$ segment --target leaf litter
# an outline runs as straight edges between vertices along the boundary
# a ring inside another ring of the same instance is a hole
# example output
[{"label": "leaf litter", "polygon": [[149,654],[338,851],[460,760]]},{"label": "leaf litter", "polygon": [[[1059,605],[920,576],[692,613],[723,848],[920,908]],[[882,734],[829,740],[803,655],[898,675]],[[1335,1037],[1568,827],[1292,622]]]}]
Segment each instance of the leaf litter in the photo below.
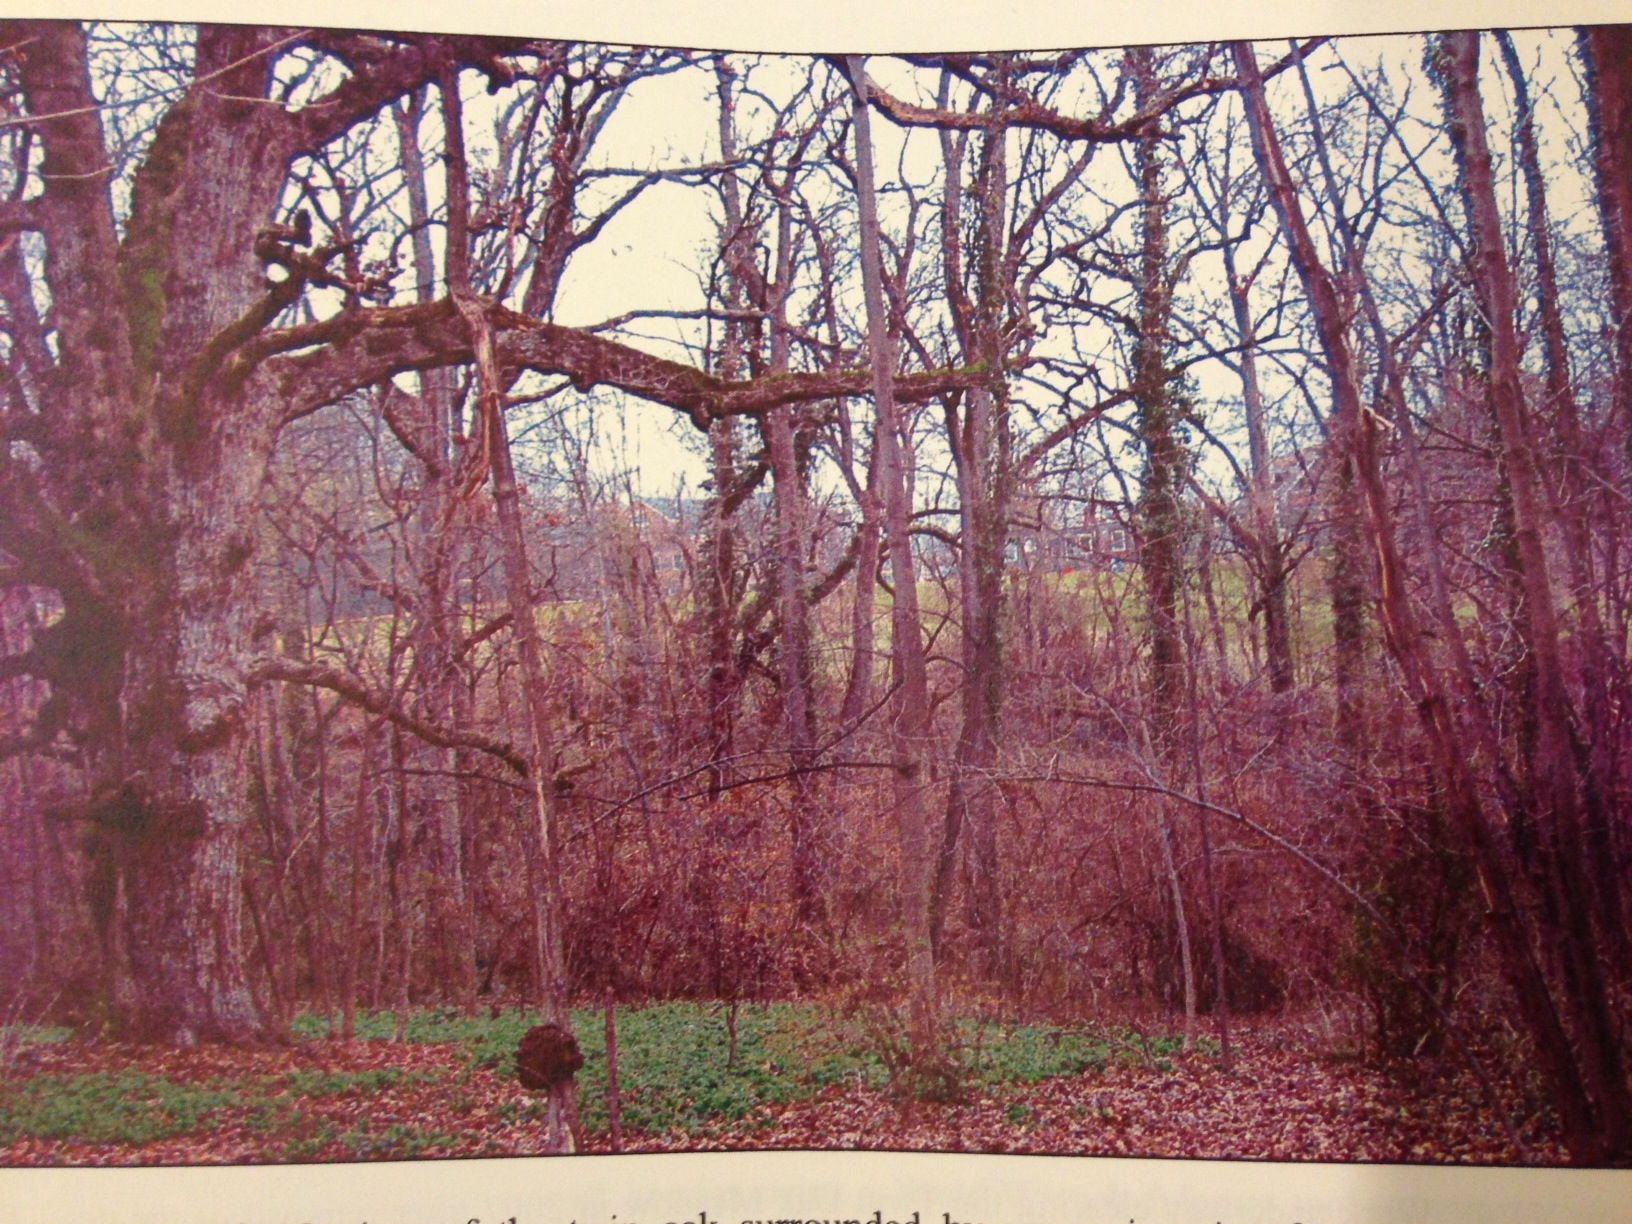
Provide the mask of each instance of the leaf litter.
[{"label": "leaf litter", "polygon": [[[1269,1160],[1552,1165],[1566,1163],[1555,1127],[1536,1105],[1533,1085],[1503,1082],[1501,1107],[1515,1120],[1521,1151],[1471,1075],[1447,1059],[1383,1065],[1332,1058],[1284,1027],[1269,1026],[1239,1035],[1234,1069],[1225,1073],[1209,1053],[1171,1053],[1157,1060],[1114,1059],[1034,1080],[972,1077],[962,1100],[944,1103],[904,1100],[859,1071],[809,1089],[667,1128],[631,1126],[643,1090],[625,1087],[623,1152],[801,1149],[976,1152]],[[475,1057],[461,1041],[301,1040],[286,1048],[246,1050],[207,1046],[183,1050],[79,1039],[34,1047],[0,1084],[0,1166],[232,1164],[537,1155],[546,1148],[543,1100],[521,1088],[502,1060]],[[585,1152],[610,1150],[602,1100],[585,1098]],[[775,1061],[749,1066],[741,1074],[778,1073]],[[652,1121],[681,1115],[649,1111]]]}]

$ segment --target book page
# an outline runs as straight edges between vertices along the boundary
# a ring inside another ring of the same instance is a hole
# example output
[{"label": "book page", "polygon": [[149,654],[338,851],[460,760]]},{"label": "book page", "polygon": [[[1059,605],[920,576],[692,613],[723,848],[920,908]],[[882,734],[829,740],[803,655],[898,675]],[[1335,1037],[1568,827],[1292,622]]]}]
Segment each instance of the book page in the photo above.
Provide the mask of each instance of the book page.
[{"label": "book page", "polygon": [[[1389,1221],[1601,1221],[1632,1219],[1632,1171],[1440,1167],[1424,1165],[849,1151],[690,1152],[624,1155],[112,1169],[0,1168],[0,1217],[12,1220],[104,1220],[124,1224],[318,1224],[747,1224],[751,1221],[847,1221],[854,1224],[1220,1224],[1227,1221],[1341,1224]],[[1162,4],[1042,0],[814,0],[786,7],[703,0],[666,4],[627,0],[554,0],[540,4],[360,0],[341,6],[305,0],[155,0],[124,2],[0,0],[10,15],[109,20],[232,22],[531,36],[578,41],[775,53],[841,54],[1030,50],[1432,31],[1475,24],[1483,29],[1614,23],[1632,17],[1624,0],[1450,2],[1423,0],[1360,4],[1323,0]],[[577,311],[585,322],[611,314],[585,285],[571,285],[562,316]]]}]

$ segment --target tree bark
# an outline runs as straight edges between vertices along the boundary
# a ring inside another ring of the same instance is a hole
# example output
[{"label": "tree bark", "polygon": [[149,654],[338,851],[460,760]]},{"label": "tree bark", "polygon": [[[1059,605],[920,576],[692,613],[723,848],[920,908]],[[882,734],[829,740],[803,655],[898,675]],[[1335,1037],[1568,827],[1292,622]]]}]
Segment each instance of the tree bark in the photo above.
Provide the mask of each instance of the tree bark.
[{"label": "tree bark", "polygon": [[855,96],[854,114],[860,247],[875,405],[874,445],[877,450],[884,507],[884,534],[889,548],[894,594],[892,602],[892,693],[889,721],[895,815],[901,858],[901,894],[910,999],[909,1041],[915,1075],[933,1075],[939,1058],[939,1005],[929,926],[930,872],[926,801],[930,703],[925,653],[910,532],[913,493],[902,452],[905,440],[894,393],[895,347],[884,300],[867,81],[861,57],[849,56],[847,65]]},{"label": "tree bark", "polygon": [[[967,882],[967,920],[978,972],[997,982],[1007,977],[998,836],[1000,796],[996,780],[1004,695],[1003,586],[1013,465],[1002,330],[1010,277],[1005,205],[1008,186],[1005,127],[999,121],[983,134],[974,193],[978,222],[972,301],[956,281],[963,263],[960,247],[961,145],[943,136],[943,159],[948,187],[942,225],[944,273],[965,364],[986,372],[984,383],[947,407],[947,423],[958,486],[960,526],[958,562],[962,665],[961,721],[950,780],[946,818],[931,901],[931,935],[937,949],[961,839]],[[999,57],[996,75],[1000,92],[1007,78],[1006,58]]]},{"label": "tree bark", "polygon": [[[1516,328],[1517,287],[1507,258],[1479,86],[1480,39],[1476,32],[1446,35],[1441,54],[1447,124],[1457,156],[1460,183],[1471,235],[1475,291],[1490,333],[1491,359],[1488,388],[1501,446],[1502,472],[1511,492],[1515,551],[1522,602],[1520,628],[1531,666],[1530,701],[1535,734],[1530,774],[1550,889],[1561,919],[1566,989],[1589,1087],[1595,1097],[1608,1149],[1618,1153],[1632,1151],[1632,1096],[1620,1040],[1603,979],[1599,938],[1614,943],[1603,923],[1612,910],[1618,923],[1619,897],[1604,898],[1588,868],[1583,806],[1577,764],[1581,746],[1560,648],[1561,631],[1544,540],[1543,496],[1521,382],[1521,348]],[[1599,921],[1594,923],[1593,900],[1598,901]]]},{"label": "tree bark", "polygon": [[1486,812],[1462,747],[1466,733],[1445,693],[1408,599],[1396,544],[1390,504],[1382,484],[1360,398],[1356,366],[1333,279],[1316,252],[1271,119],[1256,58],[1249,43],[1235,43],[1232,48],[1255,153],[1313,315],[1334,397],[1334,429],[1352,430],[1358,442],[1355,452],[1372,538],[1382,576],[1381,606],[1385,640],[1413,700],[1445,787],[1447,811],[1464,848],[1479,869],[1503,973],[1549,1078],[1572,1159],[1590,1164],[1604,1157],[1606,1146],[1595,1119],[1595,1103],[1534,946],[1533,911],[1522,899],[1525,888],[1506,839]]}]

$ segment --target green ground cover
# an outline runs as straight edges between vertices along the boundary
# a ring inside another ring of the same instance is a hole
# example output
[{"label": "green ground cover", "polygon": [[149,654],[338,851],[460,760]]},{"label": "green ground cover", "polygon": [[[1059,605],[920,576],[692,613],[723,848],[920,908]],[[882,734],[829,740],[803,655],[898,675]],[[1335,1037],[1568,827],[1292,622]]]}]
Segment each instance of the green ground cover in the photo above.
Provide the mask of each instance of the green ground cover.
[{"label": "green ground cover", "polygon": [[[396,1156],[410,1156],[443,1145],[445,1125],[349,1136],[302,1126],[303,1103],[319,1098],[366,1098],[419,1087],[445,1097],[451,1117],[481,1081],[495,1087],[514,1077],[513,1056],[520,1037],[539,1017],[519,1009],[473,1018],[448,1008],[412,1011],[404,1025],[402,1067],[347,1071],[301,1068],[186,1081],[129,1067],[71,1074],[17,1069],[0,1081],[0,1146],[25,1139],[57,1139],[99,1144],[136,1144],[201,1131],[227,1119],[259,1135],[289,1136],[286,1158],[299,1159],[305,1147],[315,1153],[337,1138],[355,1159],[379,1154],[381,1142]],[[730,1124],[832,1088],[884,1088],[890,1079],[874,1025],[863,1017],[809,1004],[742,1005],[736,1009],[734,1049],[728,1008],[714,1003],[670,1002],[617,1012],[621,1123],[627,1133],[694,1135],[713,1124]],[[978,1094],[1123,1063],[1162,1061],[1179,1046],[1176,1038],[1134,1039],[1130,1035],[963,1020],[950,1026],[950,1058],[967,1093]],[[590,1133],[604,1134],[608,1126],[603,1012],[582,1010],[572,1018],[586,1064],[578,1076],[582,1122]],[[389,1043],[398,1028],[393,1012],[359,1012],[353,1029],[359,1042]],[[540,1097],[502,1094],[495,1111],[512,1120],[539,1116],[544,1106]],[[301,1044],[322,1042],[330,1030],[327,1017],[306,1014],[295,1021],[292,1034]],[[432,1046],[455,1050],[454,1069],[416,1064],[415,1049]],[[28,1036],[35,1041],[62,1041],[68,1033],[53,1029]]]}]

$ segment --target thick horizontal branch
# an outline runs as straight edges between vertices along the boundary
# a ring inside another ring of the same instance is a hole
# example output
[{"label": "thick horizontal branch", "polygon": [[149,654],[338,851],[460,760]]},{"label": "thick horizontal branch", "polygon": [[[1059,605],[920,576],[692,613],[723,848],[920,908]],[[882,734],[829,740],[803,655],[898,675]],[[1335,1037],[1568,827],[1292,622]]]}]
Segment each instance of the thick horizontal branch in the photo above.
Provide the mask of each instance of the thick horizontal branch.
[{"label": "thick horizontal branch", "polygon": [[877,109],[898,126],[931,128],[942,130],[982,131],[1004,128],[1021,128],[1043,130],[1070,141],[1110,142],[1135,139],[1148,134],[1171,104],[1167,102],[1119,120],[1104,117],[1080,118],[1065,115],[1044,106],[1030,98],[1022,98],[1002,107],[987,111],[956,111],[919,106],[894,96],[869,79],[868,98]]},{"label": "thick horizontal branch", "polygon": [[[756,416],[779,405],[870,394],[872,376],[867,368],[767,375],[747,380],[725,379],[582,330],[537,320],[488,303],[498,361],[509,379],[525,370],[568,377],[581,391],[606,385],[683,412],[704,430],[712,420],[732,416]],[[379,384],[400,373],[466,363],[475,359],[469,329],[446,300],[420,305],[351,311],[329,320],[265,333],[238,350],[221,375],[234,381],[254,377],[289,418],[299,417],[359,389]],[[921,402],[955,389],[970,389],[986,384],[990,376],[980,368],[957,368],[898,375],[894,383],[899,402]]]},{"label": "thick horizontal branch", "polygon": [[278,681],[322,688],[335,693],[348,703],[391,722],[433,746],[448,748],[468,748],[496,757],[525,778],[529,772],[529,762],[519,750],[504,740],[474,731],[457,731],[431,723],[402,710],[390,696],[378,693],[356,678],[338,670],[318,664],[306,664],[274,656],[259,656],[252,660],[245,677],[249,684]]},{"label": "thick horizontal branch", "polygon": [[427,82],[436,80],[442,56],[450,57],[455,64],[480,70],[496,85],[513,81],[517,73],[502,57],[525,51],[532,45],[528,40],[452,36],[382,35],[342,31],[310,30],[301,41],[346,63],[350,75],[334,90],[290,116],[292,144],[297,151],[314,150]]}]

